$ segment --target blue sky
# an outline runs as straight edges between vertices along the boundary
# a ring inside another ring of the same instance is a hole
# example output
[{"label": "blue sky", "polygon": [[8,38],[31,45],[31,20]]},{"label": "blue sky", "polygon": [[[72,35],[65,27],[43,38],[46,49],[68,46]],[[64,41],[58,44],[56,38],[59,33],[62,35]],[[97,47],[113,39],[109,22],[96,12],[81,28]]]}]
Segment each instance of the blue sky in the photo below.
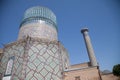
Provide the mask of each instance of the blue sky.
[{"label": "blue sky", "polygon": [[120,1],[118,0],[1,0],[0,3],[0,46],[2,49],[2,44],[6,44],[17,40],[19,29],[20,21],[21,23],[25,10],[27,9],[34,6],[43,6],[47,7],[53,11],[56,14],[58,26],[58,37],[62,44],[64,44],[65,48],[68,50],[71,64],[76,64],[85,62],[89,61],[87,53],[82,34],[81,35],[80,31],[82,28],[87,27],[89,28],[89,32],[95,53],[98,62],[101,70],[105,70],[106,69],[111,71],[113,66],[114,65],[120,63],[120,35],[119,37],[120,31]]}]

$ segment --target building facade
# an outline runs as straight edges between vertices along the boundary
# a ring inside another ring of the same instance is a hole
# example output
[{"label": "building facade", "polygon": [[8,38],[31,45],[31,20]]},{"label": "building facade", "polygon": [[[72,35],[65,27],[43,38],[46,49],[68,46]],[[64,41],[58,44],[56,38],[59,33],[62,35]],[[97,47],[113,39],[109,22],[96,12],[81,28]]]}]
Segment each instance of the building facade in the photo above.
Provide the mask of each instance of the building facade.
[{"label": "building facade", "polygon": [[89,57],[90,60],[91,61],[86,63],[74,65],[70,65],[69,61],[69,57],[67,51],[62,44],[58,41],[58,37],[57,36],[58,32],[56,18],[55,14],[50,10],[48,8],[44,7],[36,6],[38,7],[34,7],[30,8],[25,12],[24,17],[20,25],[19,35],[17,41],[5,45],[3,49],[0,49],[0,79],[3,80],[107,80],[105,75],[102,77],[99,67],[96,60],[90,39],[88,33],[88,29],[84,29],[81,31],[83,34],[85,41]]}]

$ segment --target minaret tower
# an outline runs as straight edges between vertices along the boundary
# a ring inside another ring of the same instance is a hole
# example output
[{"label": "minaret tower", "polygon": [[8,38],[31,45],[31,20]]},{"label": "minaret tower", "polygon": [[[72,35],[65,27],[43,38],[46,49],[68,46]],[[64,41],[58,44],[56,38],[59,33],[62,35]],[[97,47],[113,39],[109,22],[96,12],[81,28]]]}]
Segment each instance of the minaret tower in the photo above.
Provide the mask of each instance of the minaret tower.
[{"label": "minaret tower", "polygon": [[98,65],[97,62],[94,52],[91,42],[90,38],[88,34],[88,30],[89,29],[85,28],[81,30],[81,32],[83,35],[85,42],[88,54],[90,61],[91,66],[97,66]]}]

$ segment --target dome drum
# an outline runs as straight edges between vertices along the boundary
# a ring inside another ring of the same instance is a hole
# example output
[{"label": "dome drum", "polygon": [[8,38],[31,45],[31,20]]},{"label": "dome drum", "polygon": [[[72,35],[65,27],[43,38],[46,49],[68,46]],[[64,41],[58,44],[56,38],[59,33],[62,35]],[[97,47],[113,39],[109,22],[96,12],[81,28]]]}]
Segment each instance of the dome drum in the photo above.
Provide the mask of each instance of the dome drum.
[{"label": "dome drum", "polygon": [[20,29],[19,33],[18,40],[21,39],[23,39],[27,37],[27,36],[35,38],[46,39],[51,40],[49,41],[57,40],[57,30],[58,32],[57,27],[56,17],[55,15],[52,11],[45,7],[35,6],[37,7],[34,7],[27,9],[25,13],[22,21],[20,25]]}]

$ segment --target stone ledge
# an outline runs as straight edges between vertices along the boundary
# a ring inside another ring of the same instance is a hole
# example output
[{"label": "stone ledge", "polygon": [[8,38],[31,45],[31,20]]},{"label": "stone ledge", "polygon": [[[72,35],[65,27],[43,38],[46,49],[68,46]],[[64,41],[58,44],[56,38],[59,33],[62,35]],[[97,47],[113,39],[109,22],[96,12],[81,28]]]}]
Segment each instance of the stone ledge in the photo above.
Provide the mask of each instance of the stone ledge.
[{"label": "stone ledge", "polygon": [[74,71],[87,69],[98,68],[98,66],[93,66],[89,67],[79,68],[73,68],[65,70],[63,71],[65,72]]}]

